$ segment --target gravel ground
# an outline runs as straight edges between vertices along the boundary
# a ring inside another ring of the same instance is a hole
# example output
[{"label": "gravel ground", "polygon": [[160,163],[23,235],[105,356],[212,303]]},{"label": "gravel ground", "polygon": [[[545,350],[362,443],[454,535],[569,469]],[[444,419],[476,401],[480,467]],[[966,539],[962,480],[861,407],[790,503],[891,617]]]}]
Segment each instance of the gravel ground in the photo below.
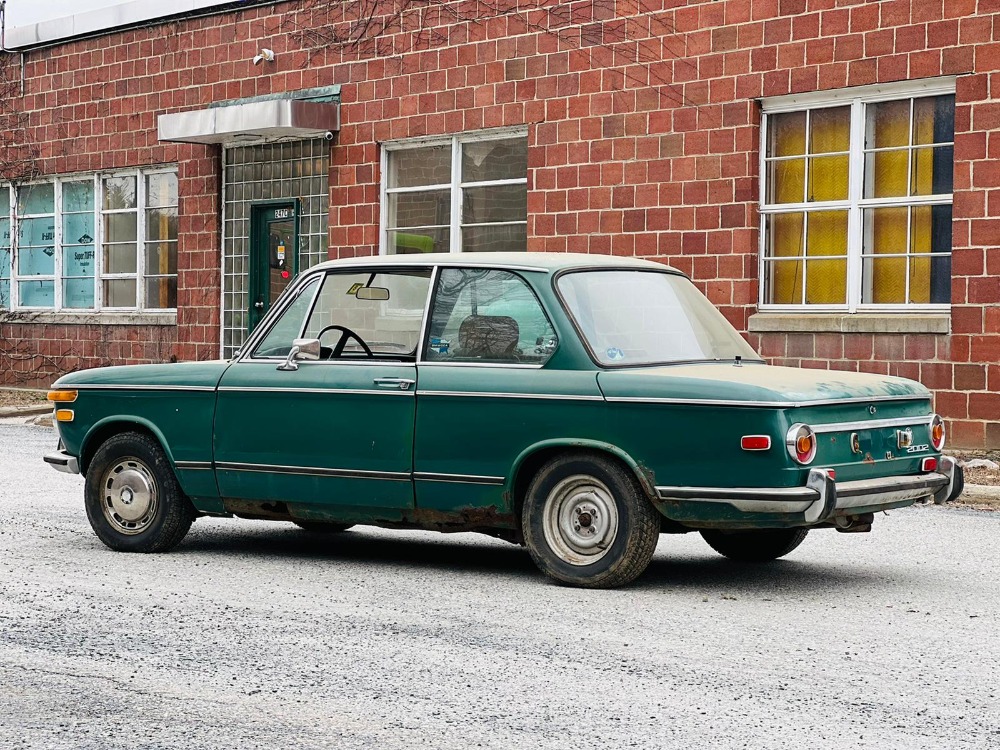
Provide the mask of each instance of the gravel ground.
[{"label": "gravel ground", "polygon": [[650,570],[636,585],[620,591],[582,591],[549,585],[519,548],[480,536],[390,532],[364,526],[333,538],[310,535],[287,524],[202,518],[177,550],[165,555],[127,555],[106,550],[91,533],[81,505],[82,480],[42,467],[39,456],[55,443],[50,429],[0,424],[0,748],[456,748],[872,748],[995,748],[1000,746],[1000,551],[1000,515],[926,505],[882,516],[869,536],[816,532],[785,561],[747,569],[719,559],[697,536],[663,537]]}]

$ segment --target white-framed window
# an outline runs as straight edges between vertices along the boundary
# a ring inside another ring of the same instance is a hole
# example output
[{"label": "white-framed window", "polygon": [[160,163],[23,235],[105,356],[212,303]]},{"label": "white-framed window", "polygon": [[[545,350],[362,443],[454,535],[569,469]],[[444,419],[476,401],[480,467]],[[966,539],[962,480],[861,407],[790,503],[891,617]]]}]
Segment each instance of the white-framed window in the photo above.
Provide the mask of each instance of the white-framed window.
[{"label": "white-framed window", "polygon": [[462,134],[446,138],[402,141],[383,144],[380,249],[382,253],[525,251],[527,242],[527,131],[523,127]]},{"label": "white-framed window", "polygon": [[177,169],[160,167],[118,171],[110,173],[61,176],[15,186],[0,184],[0,309],[50,311],[127,311],[176,310],[177,278]]},{"label": "white-framed window", "polygon": [[955,87],[953,78],[768,99],[762,104],[761,182],[760,304],[761,310],[882,311],[947,310],[950,303]]}]

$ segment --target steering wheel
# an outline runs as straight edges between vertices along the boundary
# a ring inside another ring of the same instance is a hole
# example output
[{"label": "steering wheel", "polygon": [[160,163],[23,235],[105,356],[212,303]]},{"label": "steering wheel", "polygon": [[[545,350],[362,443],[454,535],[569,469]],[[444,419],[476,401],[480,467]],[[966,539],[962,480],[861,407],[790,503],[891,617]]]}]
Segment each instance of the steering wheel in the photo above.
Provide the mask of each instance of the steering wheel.
[{"label": "steering wheel", "polygon": [[358,334],[352,330],[344,326],[333,324],[325,327],[317,334],[317,339],[321,339],[324,333],[328,331],[335,330],[340,331],[342,335],[333,349],[329,358],[339,358],[342,354],[347,342],[353,338],[361,347],[368,357],[374,357],[372,350]]}]

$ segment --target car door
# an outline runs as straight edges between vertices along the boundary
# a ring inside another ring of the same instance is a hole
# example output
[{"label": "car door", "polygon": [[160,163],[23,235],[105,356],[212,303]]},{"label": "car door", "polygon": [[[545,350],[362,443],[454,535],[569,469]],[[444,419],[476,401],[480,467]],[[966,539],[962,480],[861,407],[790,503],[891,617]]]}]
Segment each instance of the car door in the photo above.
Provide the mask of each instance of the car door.
[{"label": "car door", "polygon": [[[274,320],[265,322],[264,335],[249,342],[249,350],[227,370],[220,383],[215,428],[215,467],[221,493],[226,500],[269,501],[365,509],[407,509],[413,507],[412,459],[416,382],[416,352],[431,274],[429,268],[384,269],[372,267],[326,272],[297,286]],[[321,344],[319,360],[285,363],[294,339],[318,339]]]},{"label": "car door", "polygon": [[439,271],[429,319],[424,356],[418,365],[420,388],[418,393],[414,471],[417,508],[457,513],[470,508],[494,508],[502,514],[511,511],[509,499],[504,497],[504,483],[518,457],[529,447],[551,440],[589,436],[604,404],[593,372],[546,367],[558,347],[557,333],[526,279],[512,271],[484,268],[444,268]]}]

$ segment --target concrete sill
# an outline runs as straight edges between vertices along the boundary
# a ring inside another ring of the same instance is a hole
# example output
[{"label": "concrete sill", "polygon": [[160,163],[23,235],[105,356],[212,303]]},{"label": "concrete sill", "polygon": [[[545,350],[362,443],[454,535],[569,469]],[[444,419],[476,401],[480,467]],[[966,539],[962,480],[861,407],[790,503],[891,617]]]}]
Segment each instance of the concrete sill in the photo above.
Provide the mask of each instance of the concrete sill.
[{"label": "concrete sill", "polygon": [[839,333],[889,333],[912,334],[948,334],[950,330],[950,313],[866,313],[844,314],[777,313],[763,312],[749,316],[748,325],[749,332],[818,333],[830,332]]},{"label": "concrete sill", "polygon": [[118,326],[175,326],[177,322],[176,312],[155,313],[149,312],[134,313],[130,312],[58,312],[0,311],[0,323],[19,324],[99,325]]}]

